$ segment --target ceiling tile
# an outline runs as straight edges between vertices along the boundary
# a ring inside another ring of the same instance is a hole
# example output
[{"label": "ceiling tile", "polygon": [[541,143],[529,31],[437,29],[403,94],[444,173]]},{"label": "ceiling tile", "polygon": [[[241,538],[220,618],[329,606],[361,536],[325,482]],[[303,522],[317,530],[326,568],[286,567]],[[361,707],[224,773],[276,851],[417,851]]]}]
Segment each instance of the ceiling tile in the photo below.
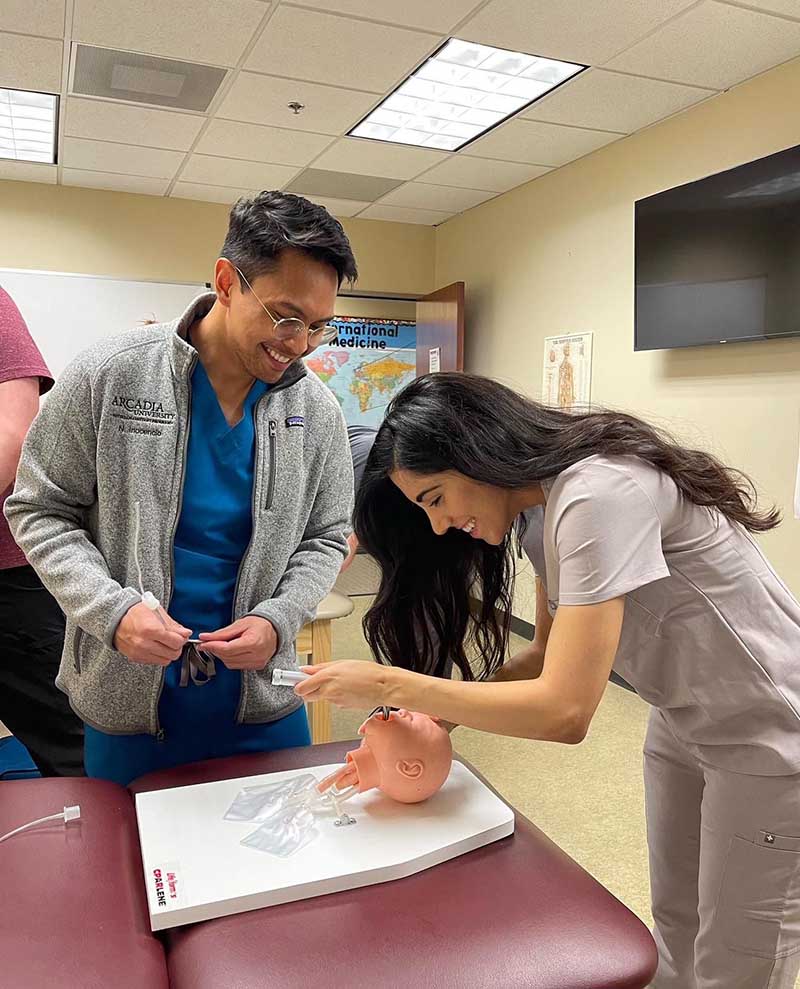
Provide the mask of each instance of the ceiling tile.
[{"label": "ceiling tile", "polygon": [[212,120],[195,150],[200,153],[249,160],[301,166],[308,164],[331,143],[331,135],[321,135],[295,130],[262,126],[225,120]]},{"label": "ceiling tile", "polygon": [[631,133],[667,116],[714,95],[711,91],[656,80],[610,72],[600,69],[591,69],[562,86],[552,94],[536,102],[522,116],[526,119],[620,132]]},{"label": "ceiling tile", "polygon": [[389,192],[401,184],[398,180],[384,177],[330,171],[314,168],[305,169],[286,189],[305,196],[373,202]]},{"label": "ceiling tile", "polygon": [[164,195],[169,184],[169,179],[148,178],[139,176],[108,173],[76,169],[64,168],[62,172],[62,184],[64,185],[160,196]]},{"label": "ceiling tile", "polygon": [[553,166],[559,166],[593,151],[623,136],[602,131],[596,131],[516,119],[492,131],[489,135],[470,145],[470,155],[480,157]]},{"label": "ceiling tile", "polygon": [[509,190],[551,171],[548,167],[484,159],[459,154],[450,156],[446,161],[418,177],[418,183],[429,183],[501,193]]},{"label": "ceiling tile", "polygon": [[693,4],[696,0],[603,0],[599,2],[583,0],[493,0],[457,32],[460,38],[538,55],[586,64],[600,63],[634,43],[666,20]]},{"label": "ceiling tile", "polygon": [[31,182],[38,182],[48,184],[56,184],[58,169],[57,165],[40,164],[2,159],[0,159],[0,180],[5,180]]},{"label": "ceiling tile", "polygon": [[765,12],[778,14],[797,19],[800,19],[800,5],[797,0],[745,0],[745,4],[750,7],[755,7]]},{"label": "ceiling tile", "polygon": [[[215,116],[219,118],[258,123],[330,135],[338,135],[354,126],[378,100],[374,95],[250,73],[240,72]],[[295,115],[286,105],[293,100],[304,104],[305,110]]]},{"label": "ceiling tile", "polygon": [[336,13],[347,14],[398,24],[405,27],[444,33],[448,32],[478,6],[478,0],[437,0],[433,3],[428,0],[404,0],[402,6],[395,0],[309,0],[296,5],[312,7]]},{"label": "ceiling tile", "polygon": [[381,200],[381,205],[408,207],[456,213],[472,208],[492,198],[494,193],[485,191],[409,182],[390,193]]},{"label": "ceiling tile", "polygon": [[370,204],[369,202],[321,197],[311,196],[305,197],[328,210],[332,215],[340,217],[350,217],[354,216]]},{"label": "ceiling tile", "polygon": [[725,89],[800,54],[800,23],[708,0],[700,5],[611,61],[607,67],[693,85]]},{"label": "ceiling tile", "polygon": [[369,207],[359,215],[359,219],[367,219],[435,226],[450,218],[453,214],[446,212],[388,206],[377,204]]},{"label": "ceiling tile", "polygon": [[314,164],[314,168],[345,171],[357,174],[390,177],[400,179],[412,179],[428,168],[445,160],[449,156],[442,152],[354,138],[343,138],[330,147]]},{"label": "ceiling tile", "polygon": [[176,182],[170,195],[174,197],[230,205],[242,197],[252,195],[252,190],[233,188],[185,182]]},{"label": "ceiling tile", "polygon": [[65,0],[2,0],[0,7],[0,30],[17,31],[24,30],[26,34],[62,39],[64,35],[65,19]]},{"label": "ceiling tile", "polygon": [[297,79],[303,79],[382,93],[414,69],[444,39],[439,35],[426,34],[294,7],[279,6],[244,65],[247,69],[266,72]]},{"label": "ceiling tile", "polygon": [[268,9],[261,0],[170,0],[169,4],[158,0],[137,0],[133,3],[116,0],[75,0],[72,40],[90,44],[227,66],[236,65]]},{"label": "ceiling tile", "polygon": [[123,143],[129,142],[135,134],[140,146],[188,151],[207,118],[199,116],[131,106],[114,102],[69,98],[66,105],[65,135]]},{"label": "ceiling tile", "polygon": [[181,152],[145,148],[122,144],[117,144],[66,137],[63,142],[62,163],[65,167],[155,178],[171,178],[186,156]]},{"label": "ceiling tile", "polygon": [[281,189],[299,172],[297,167],[246,161],[197,154],[193,154],[180,174],[181,181],[232,187],[244,187],[252,189]]},{"label": "ceiling tile", "polygon": [[0,69],[3,87],[44,92],[57,93],[61,91],[62,61],[62,41],[0,33]]}]

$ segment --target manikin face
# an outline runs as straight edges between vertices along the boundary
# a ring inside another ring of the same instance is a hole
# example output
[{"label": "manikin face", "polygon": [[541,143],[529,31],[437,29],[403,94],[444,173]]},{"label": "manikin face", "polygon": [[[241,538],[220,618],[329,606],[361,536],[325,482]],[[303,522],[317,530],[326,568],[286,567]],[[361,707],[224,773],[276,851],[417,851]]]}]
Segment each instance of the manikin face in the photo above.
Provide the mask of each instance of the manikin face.
[{"label": "manikin face", "polygon": [[[426,715],[401,710],[390,714],[388,722],[381,714],[372,715],[358,730],[363,737],[361,748],[348,756],[358,770],[362,790],[375,785],[388,796],[401,802],[412,803],[426,799],[440,789],[449,774],[452,761],[452,746],[448,732],[436,721]],[[372,779],[375,771],[378,779]],[[371,758],[365,756],[365,749]]]},{"label": "manikin face", "polygon": [[515,493],[511,490],[477,482],[455,471],[426,475],[399,469],[390,474],[391,479],[407,498],[426,512],[436,535],[444,535],[450,528],[461,529],[472,537],[494,545],[500,545],[519,511],[516,504]]}]

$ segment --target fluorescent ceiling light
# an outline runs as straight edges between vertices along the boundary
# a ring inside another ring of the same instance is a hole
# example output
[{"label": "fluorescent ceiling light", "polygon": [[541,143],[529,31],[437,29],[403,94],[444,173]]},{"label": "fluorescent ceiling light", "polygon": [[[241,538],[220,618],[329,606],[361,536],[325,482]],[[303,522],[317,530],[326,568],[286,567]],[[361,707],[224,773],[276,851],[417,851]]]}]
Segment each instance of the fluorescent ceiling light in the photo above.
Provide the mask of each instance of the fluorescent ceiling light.
[{"label": "fluorescent ceiling light", "polygon": [[55,137],[56,115],[58,97],[54,95],[0,88],[0,158],[32,162],[55,163]]},{"label": "fluorescent ceiling light", "polygon": [[350,132],[349,136],[451,151],[456,151],[531,104],[560,84],[584,70],[586,66],[505,50],[451,38],[438,52],[431,57]]}]

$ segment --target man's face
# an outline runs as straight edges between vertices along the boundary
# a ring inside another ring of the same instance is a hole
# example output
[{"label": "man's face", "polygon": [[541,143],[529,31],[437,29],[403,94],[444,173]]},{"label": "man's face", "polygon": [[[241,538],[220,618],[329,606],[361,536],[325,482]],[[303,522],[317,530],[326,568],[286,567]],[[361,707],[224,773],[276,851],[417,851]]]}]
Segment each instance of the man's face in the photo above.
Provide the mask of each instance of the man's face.
[{"label": "man's face", "polygon": [[308,335],[302,332],[290,338],[281,338],[276,334],[274,322],[263,309],[260,301],[276,319],[295,317],[313,329],[325,325],[333,318],[338,285],[337,273],[333,267],[296,250],[286,249],[272,271],[249,279],[252,291],[240,279],[232,265],[223,259],[218,260],[216,271],[218,298],[227,310],[227,340],[234,358],[250,376],[271,384],[279,382],[289,366],[309,350]]}]

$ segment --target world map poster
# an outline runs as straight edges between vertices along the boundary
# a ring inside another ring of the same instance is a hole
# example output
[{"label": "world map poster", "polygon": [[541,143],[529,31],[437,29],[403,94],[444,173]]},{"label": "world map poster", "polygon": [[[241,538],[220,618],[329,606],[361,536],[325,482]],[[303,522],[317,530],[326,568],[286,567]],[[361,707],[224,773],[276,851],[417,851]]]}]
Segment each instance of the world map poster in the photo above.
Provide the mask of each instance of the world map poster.
[{"label": "world map poster", "polygon": [[410,321],[341,316],[331,321],[338,331],[337,338],[318,349],[304,361],[332,391],[342,406],[347,423],[377,426],[382,422],[386,407],[392,398],[416,377],[416,322]]}]

